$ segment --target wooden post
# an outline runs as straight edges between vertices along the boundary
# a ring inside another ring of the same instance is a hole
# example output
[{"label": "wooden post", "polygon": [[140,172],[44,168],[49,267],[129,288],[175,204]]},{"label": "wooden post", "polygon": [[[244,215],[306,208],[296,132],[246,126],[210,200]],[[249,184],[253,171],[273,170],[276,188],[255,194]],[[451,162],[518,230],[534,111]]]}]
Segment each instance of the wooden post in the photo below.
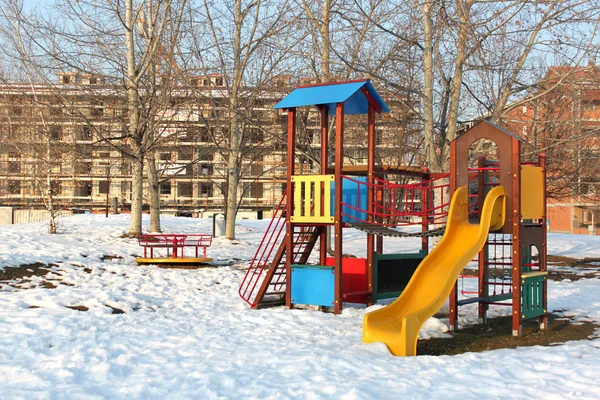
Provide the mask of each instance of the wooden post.
[{"label": "wooden post", "polygon": [[291,296],[291,287],[292,283],[291,274],[291,265],[294,254],[294,227],[291,221],[291,217],[294,209],[294,199],[292,177],[294,175],[295,159],[295,146],[296,124],[296,109],[291,107],[288,111],[288,125],[287,170],[287,180],[286,189],[287,193],[286,216],[286,301],[286,305],[289,309],[293,307]]},{"label": "wooden post", "polygon": [[[318,106],[321,114],[320,122],[321,138],[321,175],[327,175],[328,159],[328,106]],[[320,231],[319,238],[320,236],[320,265],[325,265],[327,254],[327,243],[329,239],[327,234],[328,230],[326,225],[318,228]],[[327,184],[323,183],[321,185],[321,198],[325,198],[323,192],[331,189]],[[323,215],[325,205],[322,202],[321,207],[321,215]]]},{"label": "wooden post", "polygon": [[342,234],[343,228],[341,199],[342,201],[342,187],[343,155],[344,103],[336,103],[336,135],[335,158],[335,181],[334,203],[335,207],[334,226],[335,259],[334,266],[334,313],[339,314],[342,309],[342,260],[343,256],[342,241]]},{"label": "wooden post", "polygon": [[[468,171],[457,171],[457,150],[456,141],[451,141],[450,146],[450,201],[457,187],[458,177],[460,173],[468,173]],[[449,297],[449,329],[451,333],[458,329],[458,296],[457,285],[455,281]],[[468,183],[468,176],[467,181]]]},{"label": "wooden post", "polygon": [[[379,209],[383,209],[383,190],[380,188],[376,188],[375,193],[376,200],[377,204],[379,207]],[[383,254],[383,236],[381,235],[377,235],[376,238],[376,253],[379,254]],[[383,222],[383,218],[378,216],[375,220],[381,223]]]},{"label": "wooden post", "polygon": [[[488,246],[487,241],[486,242],[479,253],[478,260],[478,296],[480,298],[487,298],[486,287],[488,273],[487,272],[487,262]],[[480,155],[478,158],[478,206],[481,219],[481,213],[483,209],[483,205],[487,194],[486,183],[486,177],[487,171],[483,169],[486,167],[486,156]],[[478,323],[485,323],[486,319],[487,303],[480,301],[478,304]]]},{"label": "wooden post", "polygon": [[[374,175],[375,153],[376,140],[375,119],[375,110],[372,104],[369,103],[368,110],[368,170],[367,183],[368,187],[367,194],[367,209],[368,213],[367,220],[371,225],[374,221],[374,203],[375,199],[374,186]],[[369,306],[373,305],[375,300],[373,295],[374,291],[373,282],[373,274],[375,245],[375,235],[371,234],[367,234],[367,291],[371,292],[367,296],[367,305]]]},{"label": "wooden post", "polygon": [[[422,232],[424,233],[428,231],[429,227],[428,215],[429,203],[429,187],[430,183],[426,186],[423,182],[429,181],[430,177],[427,168],[423,168],[423,175],[421,178],[421,220],[422,218],[421,224]],[[421,239],[421,244],[422,250],[424,254],[428,254],[428,250],[429,238],[424,235]]]},{"label": "wooden post", "polygon": [[[546,170],[547,160],[545,154],[539,154],[539,165],[542,169],[543,183],[543,206],[542,229],[542,241],[541,246],[538,248],[539,266],[540,273],[547,271],[547,206],[546,189],[547,191],[546,182]],[[547,279],[543,282],[542,295],[542,302],[544,310],[544,314],[541,316],[539,321],[540,325],[540,329],[547,329],[548,320],[547,319]]]},{"label": "wooden post", "polygon": [[522,259],[521,226],[521,211],[520,204],[521,196],[520,189],[521,183],[520,146],[520,142],[517,138],[512,138],[511,145],[511,169],[510,173],[512,190],[512,198],[509,204],[506,206],[511,208],[507,210],[507,214],[512,215],[512,249],[513,253],[512,268],[512,330],[513,336],[520,336],[522,331],[521,314],[521,271]]}]

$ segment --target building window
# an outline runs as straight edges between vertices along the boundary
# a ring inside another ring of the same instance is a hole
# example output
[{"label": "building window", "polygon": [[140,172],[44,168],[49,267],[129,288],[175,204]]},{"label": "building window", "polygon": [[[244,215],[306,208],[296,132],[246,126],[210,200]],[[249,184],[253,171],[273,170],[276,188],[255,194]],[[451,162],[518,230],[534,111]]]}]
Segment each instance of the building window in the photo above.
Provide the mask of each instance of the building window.
[{"label": "building window", "polygon": [[206,198],[209,197],[213,197],[213,187],[212,183],[200,183],[199,188],[200,193],[200,197]]},{"label": "building window", "polygon": [[185,167],[185,174],[188,175],[193,175],[193,169],[194,171],[193,164],[186,164]]},{"label": "building window", "polygon": [[90,162],[80,162],[75,164],[75,173],[78,174],[91,174],[92,168],[92,163]]},{"label": "building window", "polygon": [[251,175],[254,177],[258,177],[262,175],[263,173],[263,165],[262,165],[255,162],[251,164]]},{"label": "building window", "polygon": [[50,115],[53,116],[59,116],[63,114],[63,110],[62,105],[50,105]]},{"label": "building window", "polygon": [[94,117],[99,117],[103,116],[104,112],[104,105],[102,101],[96,100],[94,100],[90,103],[92,103],[91,116]]},{"label": "building window", "polygon": [[121,182],[121,197],[127,199],[131,200],[132,184],[131,182]]},{"label": "building window", "polygon": [[264,133],[261,129],[257,128],[249,128],[248,137],[250,145],[251,144],[261,144],[264,140]]},{"label": "building window", "polygon": [[246,190],[244,197],[249,199],[253,199],[262,198],[263,196],[263,185],[264,184],[255,182],[250,184],[249,190]]},{"label": "building window", "polygon": [[61,182],[59,181],[52,181],[51,184],[51,195],[55,196],[61,194]]},{"label": "building window", "polygon": [[93,157],[93,149],[92,145],[84,144],[79,144],[81,145],[76,145],[76,151],[78,155],[82,158],[86,158],[89,159]]},{"label": "building window", "polygon": [[179,182],[177,186],[178,194],[178,196],[183,197],[192,197],[192,183],[188,182]]},{"label": "building window", "polygon": [[171,153],[169,152],[162,152],[164,153],[160,153],[160,160],[165,161],[170,161],[171,159]]},{"label": "building window", "polygon": [[71,83],[71,77],[67,75],[63,75],[62,78],[62,82],[63,84],[67,84]]},{"label": "building window", "polygon": [[209,142],[212,140],[212,136],[209,128],[207,127],[200,127],[199,130],[199,139],[197,139],[201,142]]},{"label": "building window", "polygon": [[76,182],[75,189],[75,196],[82,197],[88,197],[92,195],[92,186],[90,181],[79,181],[81,182]]},{"label": "building window", "polygon": [[83,140],[85,141],[92,140],[93,136],[93,130],[92,126],[88,125],[86,125],[81,127],[80,131],[78,133],[78,140]]},{"label": "building window", "polygon": [[49,133],[50,135],[50,139],[53,140],[59,141],[63,139],[63,133],[62,126],[51,126],[50,129]]},{"label": "building window", "polygon": [[125,161],[124,160],[121,166],[121,174],[124,175],[130,175],[131,173],[131,166],[129,162]]},{"label": "building window", "polygon": [[169,181],[160,183],[160,194],[163,195],[170,195],[171,193],[171,182],[167,182]]},{"label": "building window", "polygon": [[89,83],[90,85],[94,85],[98,84],[98,78],[96,77],[90,77],[89,79]]},{"label": "building window", "polygon": [[16,161],[9,161],[8,166],[8,172],[13,174],[17,174],[21,172],[21,166],[20,162]]},{"label": "building window", "polygon": [[21,181],[15,180],[10,180],[12,181],[8,181],[9,193],[9,194],[13,195],[17,195],[21,194]]},{"label": "building window", "polygon": [[213,165],[209,164],[200,164],[199,169],[199,174],[202,175],[209,176],[213,175],[214,171],[214,169]]},{"label": "building window", "polygon": [[181,148],[179,149],[178,150],[178,160],[192,160],[193,158],[193,149],[191,148]]},{"label": "building window", "polygon": [[100,181],[99,184],[99,193],[102,194],[108,194],[109,192],[109,181]]},{"label": "building window", "polygon": [[[109,159],[110,157],[110,152],[99,152],[98,154],[98,158],[103,159]],[[103,164],[106,165],[108,164]]]}]

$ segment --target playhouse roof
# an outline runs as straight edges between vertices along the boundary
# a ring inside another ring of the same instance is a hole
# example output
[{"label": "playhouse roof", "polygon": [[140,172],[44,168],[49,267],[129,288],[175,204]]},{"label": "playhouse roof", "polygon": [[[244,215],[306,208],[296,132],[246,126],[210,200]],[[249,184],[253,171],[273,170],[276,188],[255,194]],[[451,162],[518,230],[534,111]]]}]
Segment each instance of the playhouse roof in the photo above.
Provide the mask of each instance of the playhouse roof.
[{"label": "playhouse roof", "polygon": [[344,114],[367,114],[368,110],[369,96],[380,111],[381,112],[390,112],[389,108],[375,89],[368,79],[357,81],[339,82],[297,87],[287,96],[274,106],[274,108],[285,109],[294,107],[323,105],[327,106],[329,115],[335,115],[337,103],[344,103]]},{"label": "playhouse roof", "polygon": [[487,119],[482,119],[476,123],[470,128],[455,138],[453,141],[458,139],[459,137],[481,125],[481,126],[488,125],[509,136],[517,139],[522,142],[526,141],[522,138],[510,132],[504,128],[494,123]]}]

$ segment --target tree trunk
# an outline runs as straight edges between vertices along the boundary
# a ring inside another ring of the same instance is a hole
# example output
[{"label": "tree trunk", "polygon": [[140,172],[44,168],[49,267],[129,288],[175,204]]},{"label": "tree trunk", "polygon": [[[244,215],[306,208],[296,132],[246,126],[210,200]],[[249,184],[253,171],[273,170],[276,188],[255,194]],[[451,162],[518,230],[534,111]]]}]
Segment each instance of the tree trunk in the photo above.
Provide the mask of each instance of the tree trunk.
[{"label": "tree trunk", "polygon": [[449,147],[448,142],[453,140],[456,137],[461,88],[463,80],[464,63],[467,57],[467,48],[468,34],[470,29],[469,22],[470,11],[474,0],[468,0],[463,3],[462,1],[456,1],[457,11],[459,18],[459,32],[458,36],[455,60],[454,75],[452,81],[450,103],[449,101],[448,124],[445,141],[440,143],[441,155],[438,168],[442,170],[447,170],[449,166]]},{"label": "tree trunk", "polygon": [[241,63],[242,52],[241,43],[243,16],[241,8],[242,4],[242,0],[236,0],[235,21],[235,28],[233,50],[233,80],[231,86],[229,103],[230,116],[231,120],[230,127],[230,137],[228,153],[227,174],[227,190],[226,219],[226,230],[225,235],[227,239],[231,240],[235,239],[235,222],[237,211],[239,176],[239,164],[238,159],[240,151],[240,138],[238,110],[239,106],[238,95],[238,88],[240,87],[242,78]]},{"label": "tree trunk", "polygon": [[52,182],[51,178],[52,174],[51,153],[51,146],[49,136],[46,141],[46,179],[47,201],[47,209],[49,213],[49,234],[57,234],[57,225],[56,220],[57,214],[54,208],[54,202],[52,190]]},{"label": "tree trunk", "polygon": [[148,169],[148,179],[149,183],[148,187],[150,222],[150,227],[149,229],[151,233],[161,233],[160,214],[160,188],[158,172],[156,166],[156,161],[154,156],[154,152],[149,152],[147,161]]},{"label": "tree trunk", "polygon": [[130,225],[128,234],[132,236],[142,233],[142,221],[143,171],[143,150],[139,136],[139,95],[137,89],[138,82],[135,58],[134,27],[134,19],[133,0],[126,0],[126,13],[125,30],[127,53],[127,92],[129,116],[129,121],[128,132],[133,154],[132,163],[132,199],[131,208]]},{"label": "tree trunk", "polygon": [[432,6],[432,2],[428,1],[423,3],[424,25],[424,81],[423,107],[425,156],[426,162],[426,166],[430,168],[436,168],[437,164],[436,159],[433,124],[433,35]]},{"label": "tree trunk", "polygon": [[324,0],[322,7],[322,19],[320,32],[321,30],[322,46],[321,66],[321,70],[322,76],[321,81],[325,83],[330,81],[330,5],[330,0]]},{"label": "tree trunk", "polygon": [[142,209],[143,187],[143,162],[135,158],[132,161],[132,189],[131,212],[131,217],[128,235],[133,236],[142,233]]}]

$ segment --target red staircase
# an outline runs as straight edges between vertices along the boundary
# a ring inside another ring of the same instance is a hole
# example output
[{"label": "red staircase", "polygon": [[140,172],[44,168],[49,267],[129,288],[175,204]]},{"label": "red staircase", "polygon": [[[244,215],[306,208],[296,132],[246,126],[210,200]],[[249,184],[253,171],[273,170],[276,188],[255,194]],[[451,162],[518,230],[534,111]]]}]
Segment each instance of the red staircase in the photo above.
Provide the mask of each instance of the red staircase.
[{"label": "red staircase", "polygon": [[[277,208],[242,282],[238,291],[241,298],[252,308],[262,308],[271,306],[284,305],[287,285],[287,280],[285,266],[288,253],[285,239],[286,219],[284,214],[286,207],[286,194],[284,194]],[[309,257],[319,236],[318,227],[297,227],[294,232],[294,240],[292,264],[305,264]]]}]

